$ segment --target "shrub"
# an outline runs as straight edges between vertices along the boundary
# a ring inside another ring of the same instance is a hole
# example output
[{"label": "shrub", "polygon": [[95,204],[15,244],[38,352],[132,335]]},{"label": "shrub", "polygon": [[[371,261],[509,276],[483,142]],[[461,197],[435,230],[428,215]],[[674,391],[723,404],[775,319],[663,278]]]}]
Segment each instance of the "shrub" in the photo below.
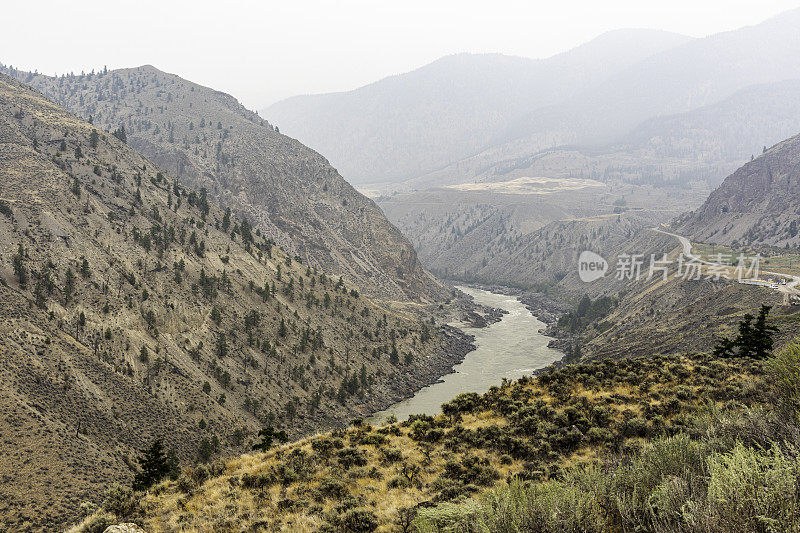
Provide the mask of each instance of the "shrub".
[{"label": "shrub", "polygon": [[274,476],[269,473],[262,473],[254,475],[245,473],[241,477],[241,487],[252,490],[264,490],[276,482]]},{"label": "shrub", "polygon": [[791,413],[796,417],[800,414],[800,344],[792,343],[777,355],[768,359],[765,364],[765,369],[775,389],[780,406]]},{"label": "shrub", "polygon": [[338,463],[346,470],[347,470],[355,466],[361,467],[367,465],[367,459],[363,451],[358,448],[352,447],[342,449],[338,453]]},{"label": "shrub", "polygon": [[347,511],[341,518],[341,523],[345,531],[355,533],[369,533],[376,530],[379,524],[377,515],[372,510],[364,508],[356,508]]},{"label": "shrub", "polygon": [[117,520],[114,516],[104,512],[98,512],[87,518],[80,526],[79,531],[82,533],[102,533],[110,526],[115,524]]},{"label": "shrub", "polygon": [[349,492],[345,484],[338,480],[330,477],[323,479],[317,490],[317,494],[319,501],[326,498],[343,499]]},{"label": "shrub", "polygon": [[432,508],[422,508],[418,510],[418,514],[414,524],[414,529],[420,533],[432,533],[442,531],[451,531],[468,532],[477,531],[473,527],[477,514],[480,508],[476,502],[469,502],[464,505],[458,505],[450,503],[444,503]]},{"label": "shrub", "polygon": [[137,507],[137,501],[134,497],[133,489],[118,484],[114,484],[106,490],[101,507],[103,510],[113,514],[120,518],[124,518],[133,514]]},{"label": "shrub", "polygon": [[403,457],[402,451],[398,449],[394,448],[387,448],[382,450],[383,460],[384,464],[392,464],[397,462],[402,461]]},{"label": "shrub", "polygon": [[730,453],[716,454],[708,459],[708,511],[705,515],[709,527],[716,531],[759,531],[765,529],[775,531],[796,531],[800,525],[800,500],[797,489],[800,478],[800,466],[795,458],[786,457],[777,447],[768,452],[761,452],[738,444]]}]

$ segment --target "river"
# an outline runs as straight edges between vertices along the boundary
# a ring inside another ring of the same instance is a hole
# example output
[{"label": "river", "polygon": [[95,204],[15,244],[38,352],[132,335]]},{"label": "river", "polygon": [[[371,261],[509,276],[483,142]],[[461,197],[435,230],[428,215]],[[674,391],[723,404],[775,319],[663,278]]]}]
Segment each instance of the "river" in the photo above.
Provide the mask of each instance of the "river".
[{"label": "river", "polygon": [[509,311],[499,321],[484,328],[460,328],[466,333],[474,336],[476,349],[469,353],[461,364],[455,366],[453,372],[442,377],[440,381],[420,390],[412,397],[400,402],[370,417],[369,422],[377,425],[393,414],[400,420],[404,420],[411,414],[439,414],[441,405],[460,393],[467,392],[485,393],[491,386],[500,384],[503,378],[516,379],[559,360],[564,354],[547,346],[550,339],[538,331],[546,325],[540,321],[515,297],[468,287],[457,287],[462,291],[471,296],[480,304]]}]

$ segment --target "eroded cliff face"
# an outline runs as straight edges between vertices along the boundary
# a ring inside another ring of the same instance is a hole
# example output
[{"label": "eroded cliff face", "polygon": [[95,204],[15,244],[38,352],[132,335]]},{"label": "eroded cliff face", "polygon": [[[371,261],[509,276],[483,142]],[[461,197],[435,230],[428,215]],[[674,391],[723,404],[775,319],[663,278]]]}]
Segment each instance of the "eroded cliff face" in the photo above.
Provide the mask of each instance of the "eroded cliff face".
[{"label": "eroded cliff face", "polygon": [[768,245],[795,248],[800,246],[800,235],[797,228],[800,223],[800,136],[795,136],[776,145],[740,168],[725,179],[700,208],[680,218],[675,225],[677,232],[687,235],[700,242],[741,245]]}]

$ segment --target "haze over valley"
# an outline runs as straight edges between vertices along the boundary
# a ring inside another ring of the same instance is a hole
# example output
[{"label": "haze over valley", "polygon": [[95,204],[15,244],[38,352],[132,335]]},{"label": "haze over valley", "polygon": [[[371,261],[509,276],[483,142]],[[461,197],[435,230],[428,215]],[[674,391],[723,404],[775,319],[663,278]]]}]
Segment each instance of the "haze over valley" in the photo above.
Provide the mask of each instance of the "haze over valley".
[{"label": "haze over valley", "polygon": [[[311,0],[289,6],[232,4],[219,13],[200,5],[101,6],[86,0],[68,12],[61,6],[9,6],[0,60],[0,530],[96,533],[281,531],[334,533],[559,532],[800,532],[800,340],[800,8],[777,0],[758,5],[677,0],[662,6],[619,0],[598,4],[535,6],[512,2],[385,5]],[[22,46],[21,30],[36,38]]]}]

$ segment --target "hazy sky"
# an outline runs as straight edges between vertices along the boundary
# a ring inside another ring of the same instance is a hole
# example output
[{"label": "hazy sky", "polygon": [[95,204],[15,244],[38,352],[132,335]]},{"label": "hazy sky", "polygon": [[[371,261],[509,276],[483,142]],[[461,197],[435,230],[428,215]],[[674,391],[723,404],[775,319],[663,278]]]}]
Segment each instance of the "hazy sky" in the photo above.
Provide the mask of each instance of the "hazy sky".
[{"label": "hazy sky", "polygon": [[148,64],[234,95],[250,108],[260,109],[281,98],[297,94],[348,90],[390,75],[411,70],[444,55],[459,52],[496,52],[531,57],[546,57],[575,46],[609,30],[629,27],[663,29],[698,37],[756,23],[800,4],[800,0],[600,0],[521,1],[511,0],[391,0],[316,0],[183,2],[166,0],[16,1],[4,2],[0,36],[0,62],[24,69],[36,69],[48,74],[87,70],[107,65],[110,69]]}]

